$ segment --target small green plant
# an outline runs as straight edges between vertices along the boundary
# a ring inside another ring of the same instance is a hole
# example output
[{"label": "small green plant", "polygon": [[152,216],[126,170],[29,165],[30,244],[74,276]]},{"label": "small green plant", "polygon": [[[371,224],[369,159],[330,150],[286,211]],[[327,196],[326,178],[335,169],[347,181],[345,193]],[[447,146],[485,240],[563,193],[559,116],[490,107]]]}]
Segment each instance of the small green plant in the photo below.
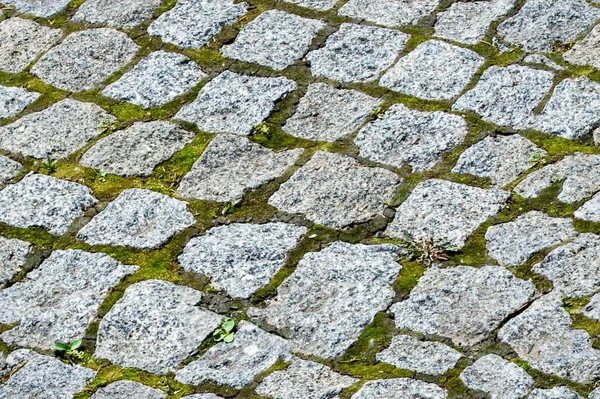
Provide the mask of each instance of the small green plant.
[{"label": "small green plant", "polygon": [[264,122],[260,122],[262,123],[250,125],[253,127],[252,135],[261,135],[269,139],[272,137],[273,130],[273,126],[271,124]]},{"label": "small green plant", "polygon": [[42,166],[46,169],[49,174],[55,173],[57,169],[56,170],[56,165],[51,159],[47,159],[46,161],[42,163]]},{"label": "small green plant", "polygon": [[370,115],[375,118],[378,119],[382,118],[384,116],[385,112],[379,107],[373,109]]},{"label": "small green plant", "polygon": [[115,131],[117,126],[115,122],[107,118],[102,118],[98,126],[99,134],[110,133],[114,132]]},{"label": "small green plant", "polygon": [[72,362],[75,360],[81,360],[84,356],[84,352],[78,350],[82,344],[82,340],[76,340],[70,343],[66,343],[61,341],[56,341],[54,347],[55,351],[65,358]]},{"label": "small green plant", "polygon": [[104,172],[95,171],[95,176],[94,174],[95,179],[99,181],[100,182],[106,182],[106,178],[107,174],[108,173]]},{"label": "small green plant", "polygon": [[236,324],[234,320],[230,318],[226,318],[213,333],[213,337],[216,342],[221,342],[230,343],[234,341],[234,336],[235,334],[234,329]]},{"label": "small green plant", "polygon": [[441,247],[434,244],[433,239],[413,239],[410,235],[406,234],[404,239],[405,243],[404,246],[409,252],[411,256],[411,260],[414,260],[426,266],[431,266],[433,263],[446,261],[450,259],[448,252],[453,252],[457,251],[457,248],[451,247]]},{"label": "small green plant", "polygon": [[228,204],[225,204],[221,212],[222,215],[224,216],[229,214],[233,214],[241,205],[243,200],[239,199],[235,200]]},{"label": "small green plant", "polygon": [[545,156],[542,152],[536,151],[535,150],[530,152],[529,165],[530,167],[534,167],[542,163],[543,163]]}]

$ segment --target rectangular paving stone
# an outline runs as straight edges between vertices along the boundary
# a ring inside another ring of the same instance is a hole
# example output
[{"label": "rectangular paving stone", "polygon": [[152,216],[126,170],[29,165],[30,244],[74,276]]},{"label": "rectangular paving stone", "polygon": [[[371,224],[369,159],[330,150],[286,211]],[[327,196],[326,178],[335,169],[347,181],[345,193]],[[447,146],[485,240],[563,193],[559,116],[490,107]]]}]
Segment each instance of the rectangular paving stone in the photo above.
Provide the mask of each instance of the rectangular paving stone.
[{"label": "rectangular paving stone", "polygon": [[94,24],[98,24],[130,29],[135,27],[144,21],[152,17],[153,11],[161,5],[161,0],[129,0],[125,1],[119,0],[88,0],[81,4],[72,19],[77,22],[81,22],[85,21]]},{"label": "rectangular paving stone", "polygon": [[414,0],[407,2],[404,0],[380,0],[376,1],[368,0],[350,0],[337,12],[341,15],[359,19],[364,19],[379,24],[391,27],[397,27],[405,25],[414,25],[422,18],[432,13],[439,4],[439,0]]},{"label": "rectangular paving stone", "polygon": [[18,87],[9,87],[0,85],[0,118],[6,118],[14,116],[21,112],[29,105],[37,99],[38,99],[41,94],[36,92],[31,92]]},{"label": "rectangular paving stone", "polygon": [[2,3],[15,6],[16,10],[21,13],[28,14],[32,14],[39,17],[50,17],[63,11],[71,0],[3,0]]}]

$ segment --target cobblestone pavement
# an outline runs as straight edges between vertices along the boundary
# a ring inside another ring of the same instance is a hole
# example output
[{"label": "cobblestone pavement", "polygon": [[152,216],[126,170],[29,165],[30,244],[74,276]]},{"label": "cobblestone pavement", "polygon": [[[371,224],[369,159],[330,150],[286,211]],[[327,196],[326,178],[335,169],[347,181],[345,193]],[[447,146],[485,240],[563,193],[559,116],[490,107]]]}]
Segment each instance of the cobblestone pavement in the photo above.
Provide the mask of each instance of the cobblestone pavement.
[{"label": "cobblestone pavement", "polygon": [[600,1],[583,0],[0,0],[0,399],[600,399]]}]

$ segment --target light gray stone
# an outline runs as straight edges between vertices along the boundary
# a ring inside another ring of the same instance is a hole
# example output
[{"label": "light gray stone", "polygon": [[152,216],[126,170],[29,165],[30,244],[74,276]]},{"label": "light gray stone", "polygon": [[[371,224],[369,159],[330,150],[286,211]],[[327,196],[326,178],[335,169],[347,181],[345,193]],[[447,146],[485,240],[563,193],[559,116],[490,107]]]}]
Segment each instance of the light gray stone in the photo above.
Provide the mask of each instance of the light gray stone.
[{"label": "light gray stone", "polygon": [[339,374],[327,367],[318,363],[294,358],[292,364],[285,370],[276,371],[264,378],[256,390],[257,394],[279,399],[295,399],[299,398],[306,399],[338,399],[341,391],[358,381],[357,379]]},{"label": "light gray stone", "polygon": [[577,297],[589,295],[600,289],[600,236],[593,234],[581,234],[566,245],[557,248],[548,254],[543,261],[533,266],[532,271],[540,274],[551,280],[554,286],[554,290],[568,297]]},{"label": "light gray stone", "polygon": [[115,0],[88,0],[80,6],[72,19],[77,22],[81,22],[85,21],[90,23],[130,29],[135,27],[146,20],[152,17],[153,11],[161,5],[161,0],[131,0],[127,1]]},{"label": "light gray stone", "polygon": [[392,90],[429,100],[450,100],[459,95],[471,80],[485,59],[473,51],[438,40],[430,40],[420,44],[412,51],[401,59],[382,76],[379,84]]},{"label": "light gray stone", "polygon": [[285,212],[301,214],[315,223],[335,228],[344,228],[354,224],[367,222],[378,214],[382,214],[386,207],[385,202],[391,200],[402,181],[400,177],[385,169],[360,166],[358,162],[352,158],[342,155],[319,151],[269,198],[269,204]]},{"label": "light gray stone", "polygon": [[549,389],[541,389],[537,388],[533,390],[527,399],[584,399],[576,392],[571,390],[564,386],[560,386]]},{"label": "light gray stone", "polygon": [[211,393],[207,393],[205,394],[196,394],[188,396],[183,397],[182,399],[224,399],[220,397]]},{"label": "light gray stone", "polygon": [[570,315],[562,306],[562,302],[559,294],[552,293],[539,299],[523,312],[510,320],[501,328],[498,334],[499,339],[510,346],[522,359],[526,361],[534,368],[548,374],[553,374],[583,384],[588,384],[600,378],[600,351],[593,348],[589,334],[584,329],[572,329],[572,321]]},{"label": "light gray stone", "polygon": [[388,379],[367,381],[351,398],[354,399],[371,399],[375,398],[382,399],[447,399],[447,391],[444,389],[434,384],[408,378],[397,378],[395,379]]},{"label": "light gray stone", "polygon": [[562,188],[557,197],[560,201],[570,204],[584,199],[590,196],[600,188],[597,177],[600,173],[600,156],[580,153],[566,156],[559,162],[549,165],[530,174],[515,187],[514,191],[523,197],[528,198],[533,198],[539,196],[541,192],[556,182],[562,182]]},{"label": "light gray stone", "polygon": [[391,304],[394,294],[391,284],[395,281],[401,267],[395,260],[398,254],[398,248],[390,245],[378,245],[372,246],[335,242],[322,251],[308,253],[300,261],[294,272],[279,286],[277,297],[270,301],[265,309],[253,308],[249,309],[248,314],[284,331],[289,338],[294,351],[325,358],[333,358],[341,354],[356,341],[367,324],[371,322],[377,313],[384,310]]},{"label": "light gray stone", "polygon": [[73,32],[57,46],[48,51],[31,69],[31,73],[43,80],[43,81],[60,89],[71,91],[81,91],[88,90],[99,85],[111,75],[123,67],[132,60],[139,48],[126,34],[113,29],[105,28],[98,28]]},{"label": "light gray stone", "polygon": [[252,382],[256,375],[265,371],[275,364],[278,359],[289,360],[291,356],[290,348],[288,342],[282,338],[268,333],[245,321],[241,321],[238,325],[233,342],[229,344],[221,342],[211,348],[197,360],[192,362],[177,372],[176,380],[185,384],[199,385],[210,382],[220,385],[225,385],[240,389]]},{"label": "light gray stone", "polygon": [[6,5],[11,5],[15,7],[18,12],[26,14],[32,14],[39,17],[49,17],[63,11],[70,1],[68,0],[3,0],[2,2]]},{"label": "light gray stone", "polygon": [[260,288],[268,284],[270,280],[284,265],[288,255],[296,246],[303,235],[307,232],[307,228],[281,223],[256,224],[234,224],[215,227],[207,231],[204,236],[193,238],[186,246],[178,259],[180,264],[186,271],[203,274],[210,277],[212,286],[219,290],[224,291],[233,298],[249,298]]},{"label": "light gray stone", "polygon": [[277,102],[296,89],[297,85],[294,81],[281,77],[273,78],[244,76],[226,70],[204,86],[195,101],[185,106],[174,117],[180,119],[197,124],[200,130],[216,133],[233,133],[243,135],[248,135],[253,131],[253,126],[259,124],[267,118]]},{"label": "light gray stone", "polygon": [[79,231],[77,238],[91,245],[115,245],[146,249],[158,248],[165,243],[176,233],[196,223],[194,216],[187,208],[187,203],[153,191],[142,189],[132,188],[124,191],[101,212]]},{"label": "light gray stone", "polygon": [[538,64],[546,66],[550,68],[558,71],[565,70],[565,68],[551,60],[551,59],[543,55],[539,54],[533,54],[523,58],[523,62],[531,64]]},{"label": "light gray stone", "polygon": [[107,386],[98,390],[90,399],[162,399],[166,398],[166,393],[160,390],[148,387],[138,382],[127,380],[121,380],[110,384]]},{"label": "light gray stone", "polygon": [[600,9],[591,6],[584,0],[567,0],[558,2],[553,0],[528,0],[523,6],[518,13],[500,24],[497,31],[506,41],[520,45],[522,49],[528,52],[540,51],[545,52],[551,51],[555,42],[567,43],[575,40],[577,36],[589,28],[600,15]]},{"label": "light gray stone", "polygon": [[17,87],[8,87],[0,85],[0,118],[6,118],[14,116],[23,111],[26,107],[39,98],[40,94],[36,92],[30,92],[24,89]]},{"label": "light gray stone", "polygon": [[193,166],[191,171],[183,178],[177,192],[179,196],[223,202],[231,202],[238,199],[242,199],[246,192],[255,189],[284,174],[286,170],[294,164],[303,151],[302,149],[287,150],[275,152],[245,138],[232,135],[218,135],[211,142]]},{"label": "light gray stone", "polygon": [[461,144],[468,133],[467,124],[463,117],[443,112],[423,112],[412,110],[401,104],[395,104],[388,109],[383,117],[370,123],[360,131],[354,141],[359,149],[359,155],[372,161],[391,165],[398,168],[402,167],[406,163],[411,165],[414,172],[421,172],[432,168],[442,160],[442,154]]},{"label": "light gray stone", "polygon": [[22,366],[30,360],[38,355],[38,353],[32,350],[28,349],[17,349],[9,354],[6,358],[6,363],[10,366],[14,367],[18,367]]},{"label": "light gray stone", "polygon": [[460,378],[467,387],[488,393],[491,399],[519,399],[526,396],[534,384],[534,380],[521,368],[515,364],[509,362],[494,354],[489,354],[477,360],[473,365],[468,367],[460,374]]},{"label": "light gray stone", "polygon": [[19,323],[17,326],[1,334],[2,340],[8,344],[46,349],[53,349],[56,341],[69,342],[83,338],[86,330],[95,317],[98,309],[112,287],[119,283],[126,276],[138,270],[137,266],[124,265],[102,253],[90,253],[78,250],[56,250],[37,269],[28,273],[26,279],[0,291],[0,306],[3,310],[0,316],[0,323],[5,324]]},{"label": "light gray stone", "polygon": [[242,29],[233,44],[227,45],[221,48],[221,52],[224,56],[238,60],[262,65],[278,70],[283,70],[305,54],[316,35],[325,25],[323,21],[304,18],[278,10],[269,10],[264,12]]},{"label": "light gray stone", "polygon": [[493,66],[484,71],[476,86],[459,98],[453,106],[453,110],[460,111],[471,111],[479,114],[486,121],[503,126],[509,126],[520,129],[529,127],[531,114],[553,85],[553,73],[524,66],[516,65],[505,67]]},{"label": "light gray stone", "polygon": [[130,71],[124,74],[120,79],[106,87],[101,93],[116,100],[127,101],[148,108],[160,106],[170,102],[191,89],[208,76],[202,72],[197,64],[181,54],[156,51],[144,58]]},{"label": "light gray stone", "polygon": [[93,197],[90,189],[84,185],[39,174],[30,174],[17,183],[8,186],[0,192],[0,217],[0,222],[20,228],[25,228],[37,226],[46,229],[53,235],[61,235],[65,233],[75,219],[83,215],[87,209],[97,203],[97,199]]},{"label": "light gray stone", "polygon": [[463,354],[439,342],[433,342],[421,341],[409,335],[400,335],[394,337],[389,347],[376,355],[378,361],[391,364],[398,368],[411,370],[421,373],[437,376],[442,375],[454,367]]},{"label": "light gray stone", "polygon": [[596,320],[600,321],[600,293],[598,293],[591,298],[589,303],[583,308],[583,314],[587,317]]},{"label": "light gray stone", "polygon": [[92,380],[96,374],[96,371],[76,365],[68,365],[53,357],[39,355],[35,355],[25,366],[11,376],[5,384],[0,386],[0,398],[5,399],[37,399],[41,398],[48,399],[68,399],[73,398],[75,394],[83,390]]},{"label": "light gray stone", "polygon": [[80,149],[90,140],[99,134],[101,124],[105,122],[111,123],[117,119],[108,114],[101,108],[95,104],[81,102],[67,98],[54,104],[42,111],[26,115],[12,124],[0,127],[0,148],[13,152],[45,160],[49,159],[56,160],[64,158]]},{"label": "light gray stone", "polygon": [[116,132],[100,140],[83,155],[80,162],[84,166],[97,169],[104,173],[110,173],[122,176],[150,176],[157,165],[171,158],[174,154],[182,149],[194,139],[195,135],[170,122],[159,121],[151,122],[137,122],[127,129]]},{"label": "light gray stone", "polygon": [[593,133],[593,140],[595,145],[600,147],[600,127],[596,129],[595,129]]},{"label": "light gray stone", "polygon": [[342,24],[337,32],[328,37],[325,46],[309,53],[306,58],[310,63],[311,70],[313,75],[327,78],[344,82],[364,82],[376,80],[382,72],[392,65],[405,46],[410,36],[398,31],[370,26],[351,24]]},{"label": "light gray stone", "polygon": [[596,222],[600,222],[600,193],[597,193],[595,196],[574,212],[574,216],[579,219]]},{"label": "light gray stone", "polygon": [[202,299],[202,293],[190,288],[159,280],[147,280],[131,286],[125,291],[124,295],[112,308],[100,323],[96,348],[95,357],[106,359],[122,367],[134,367],[156,374],[163,375],[169,371],[176,372],[179,364],[194,352],[204,340],[219,324],[224,319],[220,316],[195,306]]},{"label": "light gray stone", "polygon": [[7,183],[12,179],[16,177],[23,169],[22,165],[15,161],[7,157],[0,155],[0,189],[4,188]]},{"label": "light gray stone", "polygon": [[284,0],[285,2],[295,4],[302,7],[313,9],[319,11],[324,11],[333,8],[337,4],[338,0]]},{"label": "light gray stone", "polygon": [[600,69],[600,25],[596,25],[584,39],[574,45],[570,50],[563,54],[562,58],[569,63],[577,65],[590,65],[597,69]]},{"label": "light gray stone", "polygon": [[370,0],[350,0],[337,12],[341,15],[359,19],[364,19],[379,24],[391,27],[395,27],[412,24],[416,24],[421,18],[430,14],[439,5],[439,0],[413,0],[408,3],[404,0],[381,0],[374,2]]},{"label": "light gray stone", "polygon": [[319,83],[309,85],[306,95],[301,99],[295,114],[287,120],[286,124],[282,127],[285,132],[294,136],[315,141],[328,141],[332,142],[341,139],[355,131],[373,111],[382,104],[382,100],[374,98],[357,91],[336,89],[326,84]]},{"label": "light gray stone", "polygon": [[405,201],[398,208],[393,222],[387,227],[386,234],[393,237],[404,238],[408,235],[413,239],[431,241],[436,245],[442,247],[462,247],[471,234],[483,223],[489,218],[495,215],[501,210],[509,196],[508,192],[496,189],[488,190],[442,180],[433,179],[419,183]]},{"label": "light gray stone", "polygon": [[468,44],[475,44],[482,40],[488,30],[491,22],[507,14],[514,6],[515,0],[489,0],[487,1],[459,1],[455,2],[446,10],[436,15],[435,35],[444,38]]},{"label": "light gray stone", "polygon": [[22,269],[26,261],[32,245],[28,242],[17,239],[8,239],[0,236],[0,288],[16,276]]},{"label": "light gray stone", "polygon": [[452,170],[453,173],[464,173],[489,178],[493,185],[501,187],[507,185],[513,181],[523,172],[533,166],[532,157],[543,157],[547,155],[546,151],[538,147],[533,143],[520,135],[515,134],[510,136],[488,136],[462,153],[454,168]]},{"label": "light gray stone", "polygon": [[510,315],[531,299],[535,292],[535,287],[531,282],[518,279],[505,268],[496,266],[485,266],[478,269],[466,265],[442,269],[434,268],[426,270],[407,300],[394,304],[391,309],[394,315],[397,327],[431,335],[435,334],[449,338],[457,345],[472,346],[482,341]]},{"label": "light gray stone", "polygon": [[592,391],[588,397],[588,399],[600,399],[600,388],[598,388],[593,391],[593,393]]},{"label": "light gray stone", "polygon": [[246,11],[247,3],[243,2],[235,4],[233,0],[178,0],[175,7],[158,17],[148,28],[148,34],[160,37],[162,41],[186,48],[201,48],[225,26],[235,23]]},{"label": "light gray stone", "polygon": [[570,218],[553,218],[539,211],[531,211],[510,222],[492,226],[488,229],[485,236],[488,253],[502,265],[515,267],[524,263],[535,253],[543,249],[557,245],[567,240],[575,237],[577,233]]}]

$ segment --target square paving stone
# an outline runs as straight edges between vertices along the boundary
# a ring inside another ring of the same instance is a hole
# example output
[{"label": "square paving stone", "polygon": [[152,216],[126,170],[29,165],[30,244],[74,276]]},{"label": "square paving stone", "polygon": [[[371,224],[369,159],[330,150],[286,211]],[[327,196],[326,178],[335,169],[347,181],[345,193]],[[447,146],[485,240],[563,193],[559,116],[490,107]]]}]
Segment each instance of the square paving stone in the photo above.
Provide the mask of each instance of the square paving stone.
[{"label": "square paving stone", "polygon": [[160,390],[146,386],[138,382],[127,380],[121,380],[110,384],[105,387],[100,389],[89,398],[92,399],[166,399],[167,394]]},{"label": "square paving stone", "polygon": [[132,188],[124,191],[101,212],[79,231],[77,238],[91,245],[114,245],[145,249],[155,249],[166,243],[174,234],[192,225],[196,222],[194,217],[187,208],[187,203],[153,191],[142,189]]},{"label": "square paving stone", "polygon": [[59,251],[52,253],[37,269],[28,273],[26,279],[18,282],[8,288],[0,291],[0,306],[3,310],[0,316],[0,323],[5,324],[19,323],[16,327],[4,332],[0,336],[4,342],[13,345],[53,350],[55,341],[70,342],[84,338],[86,329],[96,316],[97,311],[111,288],[117,284],[126,276],[136,271],[138,266],[123,265],[105,254],[84,252],[79,250]]},{"label": "square paving stone", "polygon": [[332,8],[337,4],[338,0],[284,0],[285,2],[295,4],[302,7],[313,9],[319,11],[325,11]]},{"label": "square paving stone", "polygon": [[363,82],[372,81],[378,78],[380,73],[392,65],[406,44],[410,36],[398,31],[370,26],[350,24],[342,24],[337,32],[328,37],[324,47],[310,52],[306,57],[310,64],[313,75],[327,78],[344,82]]},{"label": "square paving stone", "polygon": [[144,58],[130,71],[124,74],[120,79],[106,87],[101,94],[117,100],[126,101],[147,108],[161,106],[171,101],[195,87],[199,82],[208,75],[202,72],[197,64],[181,54],[156,51]]},{"label": "square paving stone", "polygon": [[23,169],[22,165],[15,161],[7,157],[0,155],[0,189],[4,188],[7,183],[12,179],[16,177],[21,171]]},{"label": "square paving stone", "polygon": [[447,399],[447,391],[437,385],[409,378],[396,378],[394,379],[372,380],[365,383],[350,399],[418,399],[422,398],[431,399]]},{"label": "square paving stone", "polygon": [[151,18],[154,10],[158,8],[161,4],[161,0],[130,0],[126,1],[118,0],[87,0],[80,6],[72,19],[77,22],[81,22],[85,21],[90,23],[130,29],[135,27],[146,20]]},{"label": "square paving stone", "polygon": [[277,297],[269,301],[265,309],[250,308],[247,315],[262,320],[284,332],[291,342],[293,351],[325,358],[333,358],[340,355],[357,340],[365,327],[372,322],[377,313],[386,309],[391,303],[395,295],[391,285],[396,279],[401,267],[396,261],[399,251],[397,247],[390,245],[377,245],[373,246],[336,242],[319,252],[312,252],[305,255],[300,261],[294,272],[279,286]]},{"label": "square paving stone", "polygon": [[242,29],[233,44],[222,47],[221,53],[227,57],[246,62],[255,63],[278,70],[282,70],[292,64],[306,53],[317,32],[327,25],[322,21],[304,18],[278,10],[269,10],[264,12]]},{"label": "square paving stone", "polygon": [[131,127],[114,133],[100,140],[83,155],[80,162],[84,166],[97,169],[104,173],[110,173],[122,176],[148,176],[152,174],[155,167],[170,158],[193,140],[195,136],[192,132],[187,131],[172,123],[163,121],[155,121],[151,122],[136,122]]},{"label": "square paving stone", "polygon": [[159,280],[148,280],[129,286],[124,295],[112,308],[100,323],[94,357],[106,359],[122,367],[133,367],[156,374],[163,375],[169,372],[176,372],[179,364],[196,351],[205,338],[215,330],[223,318],[216,314],[202,309],[197,306],[202,297],[202,292],[190,288]]},{"label": "square paving stone", "polygon": [[282,129],[287,133],[301,138],[318,141],[328,141],[332,142],[341,139],[355,131],[364,121],[383,101],[354,90],[340,90],[323,83],[316,83],[309,85],[307,93],[300,101],[294,115],[288,119]]},{"label": "square paving stone", "polygon": [[101,124],[114,122],[116,118],[106,112],[96,104],[81,102],[67,98],[39,112],[28,114],[10,125],[0,126],[0,148],[16,153],[37,158],[43,160],[56,160],[64,158],[75,152],[86,145],[88,141],[100,134]]},{"label": "square paving stone", "polygon": [[508,192],[496,189],[484,189],[442,180],[433,179],[419,183],[408,197],[397,210],[395,218],[386,231],[387,235],[404,239],[407,235],[416,240],[432,241],[436,245],[442,247],[456,247],[461,248],[472,233],[489,218],[495,215],[501,210],[509,196]]},{"label": "square paving stone", "polygon": [[439,0],[413,0],[409,2],[405,0],[380,0],[376,1],[368,0],[350,0],[337,12],[341,15],[359,19],[364,19],[379,24],[392,27],[415,24],[422,18],[432,13],[439,4]]},{"label": "square paving stone", "polygon": [[259,124],[267,118],[277,102],[296,89],[297,85],[294,81],[281,77],[271,78],[240,75],[226,70],[204,86],[195,101],[185,106],[174,117],[180,119],[197,124],[200,130],[217,133],[233,133],[243,135],[248,135],[253,131],[253,126]]},{"label": "square paving stone", "polygon": [[461,144],[468,133],[467,124],[463,117],[443,112],[422,112],[412,110],[401,104],[395,104],[387,110],[383,117],[370,123],[359,132],[354,141],[358,147],[360,156],[376,162],[387,164],[399,168],[406,163],[412,166],[413,171],[419,172],[431,169],[442,160],[442,154]]},{"label": "square paving stone", "polygon": [[9,185],[0,192],[0,217],[0,222],[20,228],[39,227],[46,229],[53,235],[61,235],[65,233],[75,219],[82,216],[87,209],[97,203],[97,199],[93,197],[91,190],[86,186],[40,174],[30,174],[15,184]]},{"label": "square paving stone", "polygon": [[49,17],[63,11],[67,6],[71,0],[4,0],[1,2],[8,6],[12,5],[15,6],[16,10],[21,13],[28,14],[32,14],[39,17]]},{"label": "square paving stone", "polygon": [[30,251],[32,244],[18,239],[8,239],[0,236],[0,289],[7,283],[15,277],[18,273],[22,271]]},{"label": "square paving stone", "polygon": [[0,85],[0,118],[8,118],[16,115],[22,111],[30,104],[39,98],[40,94],[36,92],[30,92],[24,89],[17,87],[9,87]]},{"label": "square paving stone", "polygon": [[596,25],[584,39],[574,45],[570,50],[563,54],[562,58],[569,63],[577,65],[590,65],[597,69],[600,69],[600,25]]},{"label": "square paving stone", "polygon": [[383,213],[386,208],[386,202],[391,200],[402,182],[400,177],[386,169],[361,166],[356,160],[347,156],[319,151],[269,198],[268,203],[284,212],[300,214],[315,223],[334,228],[344,228],[354,224],[367,222],[376,216]]},{"label": "square paving stone", "polygon": [[235,23],[246,11],[247,3],[243,2],[235,4],[233,0],[178,0],[175,7],[158,17],[148,28],[148,34],[160,37],[162,41],[186,48],[201,48],[225,26]]},{"label": "square paving stone", "polygon": [[485,59],[473,51],[438,40],[429,40],[419,45],[411,52],[399,60],[396,65],[386,72],[380,80],[380,85],[402,93],[429,100],[450,100],[458,96],[471,80]]},{"label": "square paving stone", "polygon": [[54,29],[43,26],[31,20],[14,17],[0,21],[0,71],[12,73],[18,73],[22,71],[33,61],[44,52],[48,50],[59,40],[63,33],[60,29]]},{"label": "square paving stone", "polygon": [[249,298],[260,288],[268,284],[270,280],[284,265],[289,254],[297,245],[308,229],[283,223],[268,223],[266,224],[237,224],[215,227],[207,231],[205,235],[191,239],[178,259],[184,270],[209,276],[213,287],[224,291],[233,298]]},{"label": "square paving stone", "polygon": [[231,135],[218,135],[211,142],[193,166],[191,171],[184,177],[177,191],[178,195],[183,197],[224,202],[231,202],[242,198],[246,192],[259,187],[284,174],[287,169],[291,167],[302,153],[304,149],[298,149],[275,152],[251,141],[243,137]]},{"label": "square paving stone", "polygon": [[67,37],[57,46],[48,51],[31,69],[31,73],[49,84],[61,89],[71,91],[85,91],[100,85],[107,78],[132,61],[139,47],[126,34],[113,29],[105,28],[98,28],[74,32]]}]

